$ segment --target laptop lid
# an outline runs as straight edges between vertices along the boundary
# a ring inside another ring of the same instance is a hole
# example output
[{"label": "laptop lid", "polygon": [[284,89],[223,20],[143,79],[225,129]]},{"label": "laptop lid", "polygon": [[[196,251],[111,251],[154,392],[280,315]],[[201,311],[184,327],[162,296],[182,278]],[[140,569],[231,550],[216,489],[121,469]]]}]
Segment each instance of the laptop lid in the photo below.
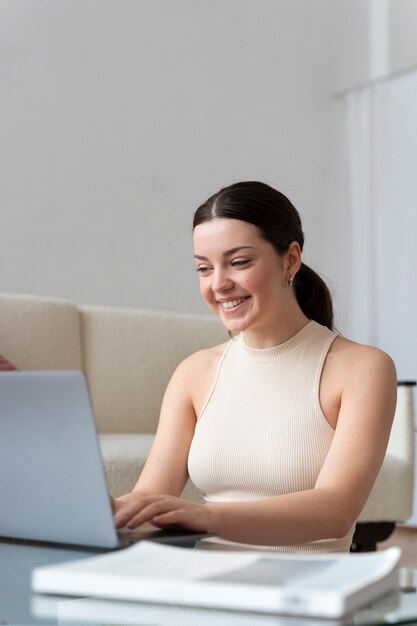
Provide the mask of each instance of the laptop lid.
[{"label": "laptop lid", "polygon": [[24,539],[110,548],[118,546],[118,542],[87,386],[84,375],[77,371],[30,371],[26,372],[0,372],[0,499],[2,503],[0,519],[0,536]]}]

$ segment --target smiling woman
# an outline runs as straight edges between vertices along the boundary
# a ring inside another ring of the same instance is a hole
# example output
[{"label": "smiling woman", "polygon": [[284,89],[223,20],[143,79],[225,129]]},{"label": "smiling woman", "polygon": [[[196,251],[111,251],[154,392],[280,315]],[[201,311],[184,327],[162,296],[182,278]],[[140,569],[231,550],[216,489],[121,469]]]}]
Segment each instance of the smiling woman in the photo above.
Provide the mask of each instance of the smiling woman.
[{"label": "smiling woman", "polygon": [[[210,309],[216,313],[233,336],[228,343],[192,355],[177,367],[165,394],[156,439],[144,469],[133,492],[115,501],[116,525],[134,527],[148,520],[160,527],[178,524],[193,530],[214,533],[211,545],[297,552],[349,551],[356,520],[368,497],[384,457],[396,404],[396,371],[391,359],[382,351],[341,338],[332,328],[333,318],[331,298],[326,285],[318,275],[301,262],[304,239],[299,213],[284,195],[261,182],[242,182],[220,190],[197,209],[194,219],[194,256],[200,279],[200,293]],[[178,498],[188,477],[206,494],[204,506]]]},{"label": "smiling woman", "polygon": [[[194,256],[198,263],[197,270],[200,275],[200,292],[207,304],[221,319],[228,330],[233,333],[246,332],[246,339],[252,338],[258,347],[268,347],[279,344],[287,335],[288,329],[276,324],[276,318],[284,304],[286,297],[292,295],[288,285],[288,277],[296,274],[300,264],[300,249],[298,244],[293,242],[284,263],[283,259],[277,255],[272,245],[261,237],[256,227],[240,220],[216,217],[195,227],[194,234],[195,250],[200,252]],[[301,327],[305,322],[299,307],[294,307],[297,319],[291,319],[291,323]],[[242,242],[235,247],[234,242]]]}]

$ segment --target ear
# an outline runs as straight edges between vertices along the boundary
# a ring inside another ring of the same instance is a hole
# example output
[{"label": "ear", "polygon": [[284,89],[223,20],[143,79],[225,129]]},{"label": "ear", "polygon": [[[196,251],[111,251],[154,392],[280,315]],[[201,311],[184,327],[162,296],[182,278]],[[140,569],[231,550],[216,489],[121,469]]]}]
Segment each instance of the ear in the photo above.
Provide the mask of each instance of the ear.
[{"label": "ear", "polygon": [[289,246],[285,256],[285,261],[286,271],[288,275],[294,276],[299,270],[301,265],[302,259],[302,255],[301,248],[298,242],[293,241]]}]

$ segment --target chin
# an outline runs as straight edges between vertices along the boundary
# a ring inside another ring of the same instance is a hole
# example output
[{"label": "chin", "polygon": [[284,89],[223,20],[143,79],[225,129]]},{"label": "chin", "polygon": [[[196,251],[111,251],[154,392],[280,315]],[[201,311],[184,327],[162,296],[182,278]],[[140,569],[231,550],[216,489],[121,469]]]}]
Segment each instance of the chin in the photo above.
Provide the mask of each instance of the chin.
[{"label": "chin", "polygon": [[234,322],[231,320],[225,320],[221,319],[225,327],[230,333],[234,334],[238,334],[248,329],[248,323],[247,323],[243,321],[238,321]]},{"label": "chin", "polygon": [[226,329],[228,331],[233,334],[238,334],[248,329],[250,323],[247,319],[243,318],[234,319],[230,318],[226,315],[223,315],[222,311],[218,307],[208,306],[216,315],[220,320]]}]

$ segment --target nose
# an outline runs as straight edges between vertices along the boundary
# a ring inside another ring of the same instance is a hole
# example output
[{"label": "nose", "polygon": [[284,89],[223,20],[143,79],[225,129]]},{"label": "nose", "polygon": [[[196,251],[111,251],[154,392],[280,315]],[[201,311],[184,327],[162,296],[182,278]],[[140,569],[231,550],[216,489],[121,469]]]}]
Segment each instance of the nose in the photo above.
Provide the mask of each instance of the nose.
[{"label": "nose", "polygon": [[216,292],[221,292],[233,288],[234,284],[233,281],[226,270],[222,269],[216,269],[212,276],[212,290]]}]

